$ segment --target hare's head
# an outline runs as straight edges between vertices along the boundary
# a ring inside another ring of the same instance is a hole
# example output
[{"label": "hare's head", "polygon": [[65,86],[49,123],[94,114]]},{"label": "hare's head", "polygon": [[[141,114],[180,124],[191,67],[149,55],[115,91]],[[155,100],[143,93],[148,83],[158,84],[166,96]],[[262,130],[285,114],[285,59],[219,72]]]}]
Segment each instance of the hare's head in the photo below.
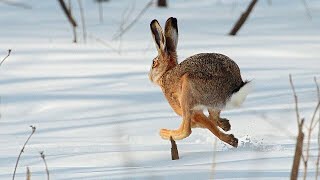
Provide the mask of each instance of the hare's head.
[{"label": "hare's head", "polygon": [[176,49],[178,41],[178,32],[177,19],[172,17],[170,17],[166,22],[164,32],[163,34],[163,31],[157,20],[153,20],[150,25],[151,30],[153,37],[158,53],[157,57],[154,58],[152,64],[149,74],[149,79],[154,83],[158,84],[163,74],[177,65],[177,56]]}]

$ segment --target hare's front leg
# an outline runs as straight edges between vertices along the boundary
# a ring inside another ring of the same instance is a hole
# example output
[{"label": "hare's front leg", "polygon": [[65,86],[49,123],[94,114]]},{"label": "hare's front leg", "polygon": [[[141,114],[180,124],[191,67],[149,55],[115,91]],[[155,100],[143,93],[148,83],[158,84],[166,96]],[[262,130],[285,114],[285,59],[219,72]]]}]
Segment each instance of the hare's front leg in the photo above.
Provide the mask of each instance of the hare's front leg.
[{"label": "hare's front leg", "polygon": [[188,80],[187,75],[184,75],[181,80],[181,91],[180,102],[182,109],[182,115],[183,119],[181,124],[179,128],[176,130],[161,129],[160,132],[160,136],[164,139],[170,139],[170,135],[174,140],[179,140],[183,139],[187,137],[191,134],[191,118],[193,111],[191,110],[192,104],[192,96]]},{"label": "hare's front leg", "polygon": [[183,139],[187,137],[191,134],[191,120],[190,115],[187,115],[183,117],[183,120],[179,128],[176,130],[161,129],[160,132],[160,136],[164,139],[170,139],[171,136],[174,140],[179,140]]}]

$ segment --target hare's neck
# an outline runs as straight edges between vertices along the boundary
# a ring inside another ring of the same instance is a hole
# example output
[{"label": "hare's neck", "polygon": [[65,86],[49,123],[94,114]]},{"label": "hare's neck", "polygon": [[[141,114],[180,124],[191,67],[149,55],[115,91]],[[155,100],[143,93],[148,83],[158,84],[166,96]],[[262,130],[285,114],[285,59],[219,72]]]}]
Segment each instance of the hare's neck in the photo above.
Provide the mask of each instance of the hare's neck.
[{"label": "hare's neck", "polygon": [[177,53],[175,52],[169,52],[169,57],[168,55],[169,61],[168,60],[169,63],[168,64],[167,71],[172,69],[173,68],[177,65],[178,65],[177,57]]}]

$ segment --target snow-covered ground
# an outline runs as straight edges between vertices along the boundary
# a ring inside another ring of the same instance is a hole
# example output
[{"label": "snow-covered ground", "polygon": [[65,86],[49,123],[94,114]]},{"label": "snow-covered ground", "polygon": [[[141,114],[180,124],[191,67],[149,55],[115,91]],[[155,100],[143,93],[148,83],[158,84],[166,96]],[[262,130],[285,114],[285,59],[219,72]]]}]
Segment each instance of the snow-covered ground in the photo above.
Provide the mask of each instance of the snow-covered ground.
[{"label": "snow-covered ground", "polygon": [[[126,11],[132,11],[128,21],[132,20],[148,1],[112,0],[104,5],[104,23],[100,25],[98,17],[98,6],[91,1],[84,1],[87,26],[89,36],[87,44],[82,43],[81,27],[78,31],[79,44],[72,44],[72,30],[56,1],[43,1],[31,0],[26,2],[32,6],[31,10],[17,8],[0,3],[0,58],[5,57],[8,48],[12,48],[12,54],[0,68],[0,94],[1,98],[0,113],[0,179],[11,179],[17,156],[25,140],[31,132],[30,124],[37,127],[36,132],[26,147],[17,170],[17,179],[25,179],[26,166],[30,167],[33,179],[42,179],[46,178],[43,162],[38,151],[44,151],[49,168],[51,179],[245,179],[288,179],[291,168],[297,130],[292,93],[287,75],[292,74],[299,99],[300,114],[307,119],[307,125],[316,104],[317,93],[313,80],[314,76],[320,77],[320,0],[307,0],[312,16],[312,21],[307,16],[302,1],[283,0],[279,1],[273,0],[270,6],[266,0],[259,1],[249,19],[236,37],[231,37],[226,35],[250,1],[208,0],[197,1],[193,0],[169,1],[169,9],[149,8],[135,26],[122,37],[120,54],[107,46],[107,44],[118,50],[120,41],[111,41],[112,37],[118,30]],[[171,16],[178,17],[179,31],[178,57],[180,61],[191,55],[201,52],[219,52],[227,55],[236,61],[240,67],[244,79],[254,80],[256,86],[241,108],[223,112],[223,116],[231,120],[232,132],[241,142],[237,149],[232,148],[219,141],[214,149],[215,138],[207,129],[195,129],[189,138],[177,142],[181,159],[172,162],[170,152],[170,142],[161,139],[158,133],[161,128],[177,128],[182,120],[174,113],[165,100],[159,88],[150,83],[147,75],[152,59],[156,54],[149,28],[151,20],[157,18],[163,26],[166,19]],[[317,142],[316,132],[311,139],[311,158],[309,162],[309,179],[314,179]],[[81,23],[76,0],[72,1],[78,22]]]}]

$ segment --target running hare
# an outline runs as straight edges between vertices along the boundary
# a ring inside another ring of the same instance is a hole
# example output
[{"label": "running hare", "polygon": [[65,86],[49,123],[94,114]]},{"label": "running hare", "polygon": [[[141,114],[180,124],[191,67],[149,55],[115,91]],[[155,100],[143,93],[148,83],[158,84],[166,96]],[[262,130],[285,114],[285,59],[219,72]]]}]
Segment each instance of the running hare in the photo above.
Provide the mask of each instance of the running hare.
[{"label": "running hare", "polygon": [[[166,21],[164,33],[157,20],[153,20],[150,25],[151,30],[158,52],[158,56],[154,59],[149,73],[149,77],[152,82],[160,86],[167,100],[175,112],[183,118],[180,127],[176,130],[161,129],[160,134],[163,139],[169,139],[171,135],[173,139],[178,140],[188,137],[191,133],[191,128],[199,127],[208,129],[218,138],[234,147],[238,147],[238,139],[231,134],[226,134],[219,130],[218,126],[225,131],[229,131],[231,127],[228,120],[220,117],[220,112],[226,107],[236,107],[241,105],[247,95],[250,86],[247,81],[243,81],[240,74],[240,70],[236,63],[225,55],[213,53],[203,53],[194,55],[188,58],[179,64],[177,60],[177,54],[176,50],[178,41],[178,30],[176,18],[171,17]],[[203,114],[203,110],[209,110],[209,118]]]}]

